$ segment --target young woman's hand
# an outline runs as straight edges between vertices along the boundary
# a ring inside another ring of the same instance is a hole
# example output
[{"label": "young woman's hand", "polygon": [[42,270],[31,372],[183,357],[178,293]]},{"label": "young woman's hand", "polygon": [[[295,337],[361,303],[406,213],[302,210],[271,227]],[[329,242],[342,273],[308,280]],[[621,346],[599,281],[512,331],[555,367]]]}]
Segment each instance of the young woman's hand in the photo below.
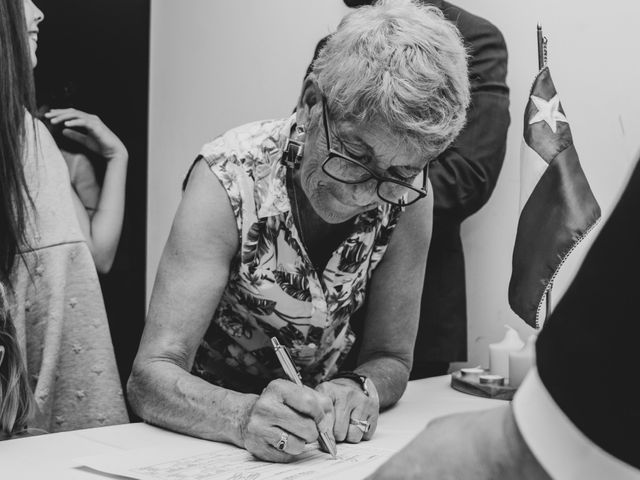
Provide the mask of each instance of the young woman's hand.
[{"label": "young woman's hand", "polygon": [[62,134],[107,160],[104,177],[95,209],[89,214],[84,204],[75,192],[79,191],[75,183],[72,197],[82,232],[92,254],[98,273],[108,273],[114,261],[121,233],[124,215],[126,183],[128,164],[128,151],[119,138],[106,126],[98,116],[71,108],[65,109],[52,109],[43,115],[53,127],[62,127]]},{"label": "young woman's hand", "polygon": [[65,109],[51,109],[43,115],[54,125],[62,124],[63,128],[62,133],[64,136],[81,144],[90,150],[100,155],[109,161],[117,158],[126,160],[128,157],[128,153],[123,143],[102,121],[98,116],[71,108]]}]

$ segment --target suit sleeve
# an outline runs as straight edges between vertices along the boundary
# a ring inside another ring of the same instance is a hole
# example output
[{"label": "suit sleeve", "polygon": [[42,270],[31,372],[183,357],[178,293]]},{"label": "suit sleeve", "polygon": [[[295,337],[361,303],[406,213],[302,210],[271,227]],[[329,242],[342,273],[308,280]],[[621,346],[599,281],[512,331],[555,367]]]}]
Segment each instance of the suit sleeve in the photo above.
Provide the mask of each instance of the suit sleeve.
[{"label": "suit sleeve", "polygon": [[640,451],[638,437],[640,430],[640,390],[637,386],[638,342],[640,331],[638,303],[640,260],[640,163],[636,163],[633,173],[617,205],[591,247],[572,283],[550,317],[546,321],[536,344],[537,366],[541,380],[555,402],[580,431],[605,451],[640,470]]},{"label": "suit sleeve", "polygon": [[448,149],[439,156],[430,168],[430,177],[435,193],[434,214],[456,217],[461,220],[476,212],[487,202],[496,184],[505,156],[507,130],[510,122],[509,108],[509,90],[506,84],[507,62],[507,48],[501,33],[495,26],[477,17],[472,20],[466,18],[468,14],[455,20],[465,40],[470,60],[469,71],[471,87],[471,102],[467,116],[467,124],[461,133]]}]

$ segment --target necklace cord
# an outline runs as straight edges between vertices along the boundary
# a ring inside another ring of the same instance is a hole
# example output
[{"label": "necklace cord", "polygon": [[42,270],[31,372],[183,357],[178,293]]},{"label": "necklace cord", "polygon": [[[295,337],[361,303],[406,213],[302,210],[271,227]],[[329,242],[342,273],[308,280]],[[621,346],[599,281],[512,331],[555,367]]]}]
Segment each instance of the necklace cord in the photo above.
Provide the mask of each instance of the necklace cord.
[{"label": "necklace cord", "polygon": [[293,175],[293,168],[287,168],[287,177],[289,186],[290,194],[292,198],[294,208],[293,215],[294,223],[297,229],[302,243],[305,249],[307,249],[307,243],[305,239],[303,228],[302,219],[300,212],[299,205],[297,197],[297,192]]}]

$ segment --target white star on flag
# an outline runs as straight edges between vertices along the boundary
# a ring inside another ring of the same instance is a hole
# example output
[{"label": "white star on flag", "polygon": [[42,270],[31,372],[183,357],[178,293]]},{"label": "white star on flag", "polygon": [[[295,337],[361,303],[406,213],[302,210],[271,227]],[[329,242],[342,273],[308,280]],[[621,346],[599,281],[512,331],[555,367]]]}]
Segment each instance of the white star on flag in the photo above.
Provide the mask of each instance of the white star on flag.
[{"label": "white star on flag", "polygon": [[529,121],[529,125],[542,121],[546,122],[555,134],[557,130],[557,122],[561,122],[568,123],[567,119],[559,110],[560,100],[557,94],[548,101],[534,95],[530,96],[538,111]]}]

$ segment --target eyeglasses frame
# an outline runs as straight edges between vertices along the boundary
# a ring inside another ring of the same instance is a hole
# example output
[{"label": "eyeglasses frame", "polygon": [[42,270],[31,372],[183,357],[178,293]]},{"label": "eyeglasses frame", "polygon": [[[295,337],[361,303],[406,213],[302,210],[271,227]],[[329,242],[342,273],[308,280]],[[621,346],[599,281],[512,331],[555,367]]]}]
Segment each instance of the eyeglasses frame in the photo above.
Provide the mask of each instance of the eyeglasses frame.
[{"label": "eyeglasses frame", "polygon": [[[369,181],[373,178],[377,181],[376,192],[379,198],[388,203],[396,206],[405,207],[414,203],[427,196],[427,184],[429,161],[423,170],[423,184],[421,189],[416,188],[411,184],[390,178],[380,176],[367,166],[356,160],[334,149],[331,144],[326,99],[323,94],[322,99],[322,104],[323,124],[325,132],[328,154],[321,167],[324,173],[333,179],[342,183],[353,185],[363,183]],[[337,157],[352,163],[362,168],[369,173],[370,177],[363,180],[351,181],[336,177],[329,172],[326,168],[327,163],[334,157]],[[419,194],[417,198],[409,202],[395,202],[385,199],[380,193],[380,187],[383,182],[389,182],[412,190]]]}]

